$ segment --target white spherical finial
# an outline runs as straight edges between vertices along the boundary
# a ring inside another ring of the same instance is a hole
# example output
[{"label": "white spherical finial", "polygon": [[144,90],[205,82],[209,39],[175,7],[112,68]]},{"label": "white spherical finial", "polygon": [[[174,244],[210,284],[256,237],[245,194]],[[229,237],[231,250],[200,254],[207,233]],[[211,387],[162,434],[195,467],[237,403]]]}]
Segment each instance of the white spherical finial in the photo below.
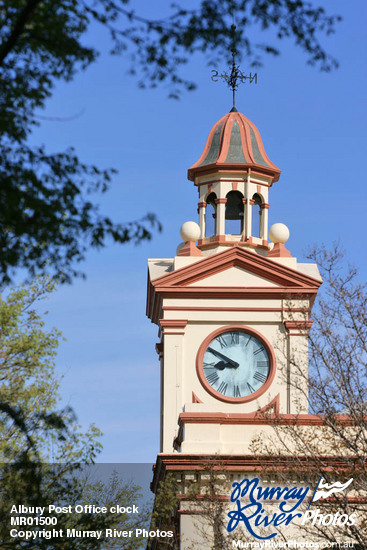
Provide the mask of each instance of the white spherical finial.
[{"label": "white spherical finial", "polygon": [[290,233],[288,228],[285,224],[281,223],[275,223],[270,227],[269,232],[269,236],[272,242],[277,243],[282,243],[284,244],[289,239]]},{"label": "white spherical finial", "polygon": [[193,242],[197,241],[200,237],[200,233],[201,233],[199,225],[195,222],[191,221],[186,221],[181,227],[180,231],[180,235],[182,239],[185,243],[188,242]]}]

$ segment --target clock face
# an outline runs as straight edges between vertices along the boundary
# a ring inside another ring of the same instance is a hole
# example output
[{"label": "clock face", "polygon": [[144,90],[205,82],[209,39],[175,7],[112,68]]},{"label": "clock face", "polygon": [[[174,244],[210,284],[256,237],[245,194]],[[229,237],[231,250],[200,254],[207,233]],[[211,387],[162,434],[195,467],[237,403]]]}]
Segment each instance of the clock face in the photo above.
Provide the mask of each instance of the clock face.
[{"label": "clock face", "polygon": [[213,338],[205,350],[203,358],[203,370],[206,380],[213,389],[223,396],[230,398],[244,398],[256,392],[261,388],[268,378],[270,370],[270,362],[266,348],[263,342],[251,334],[243,331],[234,330],[221,333]]}]

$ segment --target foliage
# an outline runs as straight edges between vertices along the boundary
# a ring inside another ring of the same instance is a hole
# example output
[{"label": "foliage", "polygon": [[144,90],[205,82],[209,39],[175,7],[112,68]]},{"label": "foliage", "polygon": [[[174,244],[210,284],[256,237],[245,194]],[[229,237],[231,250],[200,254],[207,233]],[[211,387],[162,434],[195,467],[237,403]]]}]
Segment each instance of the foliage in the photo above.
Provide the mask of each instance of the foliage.
[{"label": "foliage", "polygon": [[[188,491],[188,498],[193,499],[197,504],[198,509],[195,524],[195,529],[201,540],[206,540],[208,550],[221,550],[226,547],[230,547],[233,540],[238,539],[238,532],[235,537],[227,531],[228,519],[228,504],[222,497],[227,496],[230,491],[230,484],[227,477],[224,465],[221,461],[219,457],[214,457],[203,462],[202,467],[203,471],[200,475],[199,482]],[[191,548],[195,549],[195,543],[193,543]]]},{"label": "foliage", "polygon": [[[134,503],[139,505],[139,514],[129,514],[122,512],[114,514],[102,519],[103,524],[101,528],[107,528],[121,530],[126,530],[135,532],[136,529],[148,529],[151,516],[151,502],[143,503],[140,487],[131,481],[122,482],[117,471],[113,471],[109,478],[107,483],[101,481],[93,482],[87,479],[87,483],[83,493],[82,502],[89,504],[95,504],[100,506],[104,506],[108,509],[117,504],[122,508],[130,506]],[[146,547],[146,538],[132,536],[131,538],[112,538],[103,543],[102,548],[107,550],[135,550]]]},{"label": "foliage", "polygon": [[[58,460],[65,459],[65,445],[67,426],[72,425],[75,420],[70,409],[66,409],[60,413],[54,413],[58,399],[58,384],[54,371],[54,362],[61,335],[56,329],[45,330],[45,323],[35,309],[36,303],[45,298],[54,288],[54,283],[47,280],[37,280],[28,287],[24,286],[10,291],[6,299],[0,299],[0,401],[1,405],[0,428],[2,436],[0,446],[0,462],[13,461],[20,452],[25,452],[34,458],[42,455],[46,459],[50,458],[52,448],[52,458]],[[73,439],[77,442],[77,435],[74,429]]]},{"label": "foliage", "polygon": [[57,493],[57,487],[61,488],[61,494],[69,494],[71,489],[68,479],[60,475],[60,471],[50,477],[50,471],[45,472],[44,463],[48,461],[61,462],[68,465],[62,469],[69,474],[77,470],[79,462],[92,463],[101,446],[98,442],[99,431],[93,425],[87,434],[81,433],[71,409],[57,410],[58,402],[58,384],[54,370],[54,360],[61,335],[56,329],[46,330],[44,321],[35,309],[37,303],[53,290],[55,284],[45,280],[37,280],[28,287],[23,286],[9,292],[8,297],[0,300],[0,460],[3,465],[1,473],[0,484],[1,503],[0,512],[2,529],[1,534],[1,547],[6,548],[9,531],[9,503],[17,502],[41,505],[45,500],[50,488]]},{"label": "foliage", "polygon": [[[177,534],[177,512],[179,501],[179,497],[180,489],[175,474],[171,473],[167,473],[165,478],[159,481],[153,508],[150,529],[159,529],[163,531],[173,530],[174,534],[174,537],[170,539],[157,540],[157,549],[170,548],[173,550],[179,550],[179,544]],[[151,540],[147,548],[155,547]]]},{"label": "foliage", "polygon": [[[336,415],[342,412],[351,416],[357,420],[363,421],[367,415],[367,286],[360,282],[357,268],[350,266],[346,267],[343,260],[344,254],[338,245],[328,252],[324,247],[312,251],[309,257],[318,263],[324,282],[317,306],[313,311],[313,329],[310,336],[310,379],[309,377],[311,411],[317,414],[324,414],[331,423]],[[363,442],[364,451],[367,452],[367,441],[364,437]],[[358,449],[352,445],[353,453]],[[348,448],[351,442],[346,441]]]},{"label": "foliage", "polygon": [[83,164],[72,148],[60,153],[49,153],[44,146],[31,146],[28,139],[32,130],[39,122],[38,116],[58,80],[70,81],[78,71],[83,70],[98,58],[98,49],[85,44],[84,37],[94,21],[110,30],[112,53],[127,55],[132,60],[130,73],[137,75],[140,87],[167,84],[171,97],[178,97],[182,88],[193,89],[196,85],[180,76],[179,68],[197,51],[204,52],[209,62],[228,56],[233,39],[230,27],[232,13],[237,23],[236,38],[237,48],[252,65],[260,64],[263,52],[278,55],[279,51],[272,43],[252,42],[247,35],[252,23],[264,30],[272,28],[278,38],[291,37],[308,55],[308,61],[326,71],[337,65],[321,46],[318,35],[333,32],[339,17],[327,15],[323,9],[303,0],[227,0],[201,1],[196,8],[187,9],[174,4],[170,7],[166,19],[153,20],[136,13],[127,0],[63,0],[56,3],[50,0],[4,0],[0,7],[0,262],[1,281],[8,283],[17,267],[24,267],[32,275],[41,271],[56,274],[61,281],[68,281],[79,273],[74,264],[83,260],[88,247],[102,248],[109,238],[118,243],[132,241],[136,243],[151,238],[152,229],[161,230],[155,215],[149,214],[139,220],[128,223],[117,223],[100,213],[94,195],[108,190],[113,171]]},{"label": "foliage", "polygon": [[[171,548],[175,550],[179,548],[179,540],[187,548],[194,550],[205,540],[205,548],[209,550],[221,550],[231,544],[232,540],[238,540],[238,532],[234,535],[227,532],[228,518],[228,503],[225,497],[230,493],[231,483],[225,472],[224,464],[217,455],[203,460],[199,470],[178,474],[182,480],[177,480],[176,474],[169,473],[159,482],[154,503],[152,518],[152,528],[158,527],[164,530],[173,530],[176,536],[170,541],[163,539],[158,542],[157,549]],[[188,533],[181,534],[179,539],[178,534],[178,527],[179,519],[177,513],[178,508],[182,510],[190,510],[194,518],[193,529]],[[241,539],[245,540],[246,534],[241,532]]]},{"label": "foliage", "polygon": [[[7,297],[0,300],[0,461],[2,465],[0,473],[0,547],[4,550],[8,548],[78,550],[103,548],[104,540],[60,538],[41,538],[26,541],[9,538],[10,522],[10,508],[13,504],[30,506],[67,505],[115,502],[121,505],[139,501],[139,488],[131,483],[122,483],[115,474],[105,483],[90,484],[84,474],[85,465],[92,465],[101,448],[99,441],[100,431],[92,425],[86,433],[82,432],[71,409],[59,410],[58,381],[55,375],[54,364],[57,349],[61,336],[56,329],[47,330],[43,319],[36,309],[56,285],[48,280],[37,280],[28,287],[23,286],[8,293]],[[144,524],[148,521],[148,510],[145,506],[135,520],[130,520],[123,514],[92,515],[88,514],[59,514],[57,529],[75,528],[89,530],[121,527]],[[120,547],[132,550],[139,547],[139,540],[129,539],[130,543]],[[43,529],[32,526],[32,530]]]}]

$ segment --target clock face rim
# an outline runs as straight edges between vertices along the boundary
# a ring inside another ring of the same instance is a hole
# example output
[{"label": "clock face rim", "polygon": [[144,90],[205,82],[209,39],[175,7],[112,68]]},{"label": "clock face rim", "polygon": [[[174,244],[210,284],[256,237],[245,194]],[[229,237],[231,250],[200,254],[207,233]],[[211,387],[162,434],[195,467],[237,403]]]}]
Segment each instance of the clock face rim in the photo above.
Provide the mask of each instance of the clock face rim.
[{"label": "clock face rim", "polygon": [[[268,390],[274,378],[276,370],[276,361],[274,351],[270,344],[265,337],[254,328],[243,325],[227,325],[212,332],[204,339],[199,348],[196,359],[196,369],[199,380],[204,389],[216,399],[228,403],[242,404],[255,400]],[[243,397],[233,397],[225,396],[216,391],[208,382],[204,373],[203,366],[203,361],[205,352],[213,339],[224,333],[230,332],[239,331],[250,335],[256,338],[265,347],[269,360],[269,371],[267,379],[261,387],[253,393]]]}]

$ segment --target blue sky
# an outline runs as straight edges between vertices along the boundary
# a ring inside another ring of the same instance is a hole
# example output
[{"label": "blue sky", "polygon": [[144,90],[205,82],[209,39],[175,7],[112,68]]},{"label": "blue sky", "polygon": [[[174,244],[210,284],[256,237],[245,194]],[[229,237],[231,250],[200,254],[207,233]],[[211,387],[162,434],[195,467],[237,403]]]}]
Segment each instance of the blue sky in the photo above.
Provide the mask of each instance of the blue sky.
[{"label": "blue sky", "polygon": [[[180,101],[168,100],[166,89],[139,90],[134,79],[127,74],[128,60],[107,55],[108,39],[104,30],[95,27],[87,39],[103,52],[96,63],[69,83],[59,83],[43,114],[50,117],[69,117],[77,113],[82,114],[69,122],[44,121],[34,135],[35,141],[45,143],[50,152],[58,152],[73,144],[83,161],[117,169],[110,191],[101,201],[104,211],[118,221],[137,219],[149,211],[157,214],[165,229],[152,240],[137,247],[110,245],[101,252],[89,252],[83,267],[88,278],[60,288],[48,302],[48,323],[60,329],[65,336],[57,360],[57,372],[61,379],[62,402],[74,408],[81,424],[86,428],[92,421],[103,430],[101,462],[154,462],[159,447],[159,363],[154,349],[158,330],[145,316],[147,257],[172,257],[180,240],[179,229],[184,220],[196,220],[197,190],[186,178],[187,169],[199,158],[212,125],[231,108],[231,93],[225,84],[212,82],[204,57],[196,55],[184,70],[199,84],[196,91],[184,94]],[[359,266],[365,279],[367,268],[364,246],[366,201],[364,165],[366,156],[366,5],[364,0],[323,2],[326,9],[344,16],[335,35],[323,39],[323,45],[340,61],[340,69],[328,74],[306,65],[306,56],[288,41],[279,44],[283,53],[278,59],[266,58],[264,67],[258,70],[258,84],[242,86],[237,95],[237,107],[259,128],[268,157],[282,170],[281,178],[270,191],[269,223],[282,222],[289,225],[291,236],[287,246],[300,260],[309,245],[323,242],[329,245],[338,238],[347,250],[349,260]],[[154,2],[154,10],[162,15],[168,2]],[[148,2],[135,2],[137,11],[153,7]]]}]

